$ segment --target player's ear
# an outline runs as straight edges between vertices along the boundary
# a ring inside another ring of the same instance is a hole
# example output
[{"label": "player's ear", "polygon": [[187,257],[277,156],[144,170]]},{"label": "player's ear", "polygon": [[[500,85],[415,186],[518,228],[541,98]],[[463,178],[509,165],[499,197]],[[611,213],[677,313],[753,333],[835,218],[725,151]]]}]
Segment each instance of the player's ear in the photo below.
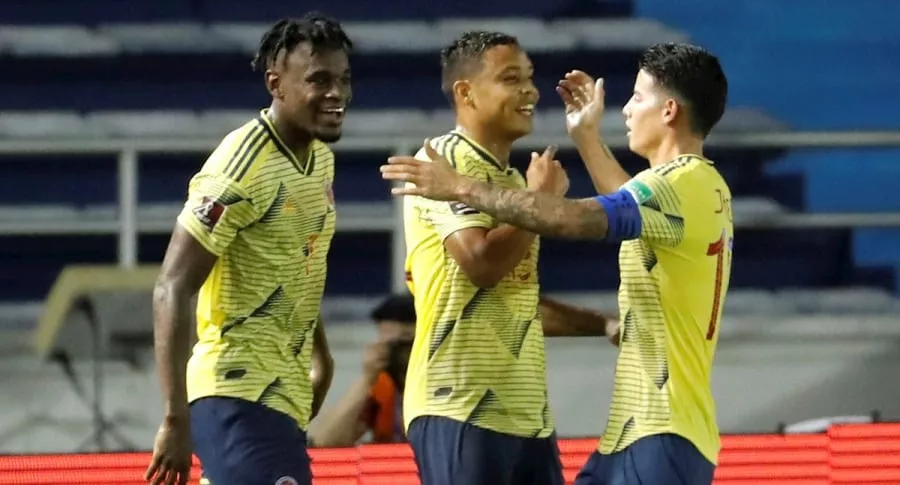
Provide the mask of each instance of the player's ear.
[{"label": "player's ear", "polygon": [[676,118],[682,111],[682,106],[678,104],[676,100],[672,98],[667,98],[663,103],[663,107],[662,111],[663,121],[667,124],[673,123]]},{"label": "player's ear", "polygon": [[475,103],[473,102],[471,85],[468,81],[460,80],[453,83],[452,90],[454,99],[457,106],[463,105],[471,107]]},{"label": "player's ear", "polygon": [[265,80],[266,88],[273,98],[278,99],[283,99],[284,95],[281,89],[281,79],[280,74],[272,70],[266,70],[265,75]]}]

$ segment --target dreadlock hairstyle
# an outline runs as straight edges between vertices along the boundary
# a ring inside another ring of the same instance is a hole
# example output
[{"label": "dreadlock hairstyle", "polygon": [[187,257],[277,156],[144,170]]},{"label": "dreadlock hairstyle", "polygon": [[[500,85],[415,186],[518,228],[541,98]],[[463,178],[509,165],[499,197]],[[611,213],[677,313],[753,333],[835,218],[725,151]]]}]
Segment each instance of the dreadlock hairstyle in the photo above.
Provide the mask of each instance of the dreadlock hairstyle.
[{"label": "dreadlock hairstyle", "polygon": [[263,72],[274,63],[279,53],[283,50],[289,53],[303,43],[309,43],[314,54],[322,51],[341,50],[348,53],[352,50],[352,43],[339,22],[318,12],[311,12],[298,19],[282,19],[278,21],[262,36],[258,50],[251,64],[252,68],[258,72]]}]

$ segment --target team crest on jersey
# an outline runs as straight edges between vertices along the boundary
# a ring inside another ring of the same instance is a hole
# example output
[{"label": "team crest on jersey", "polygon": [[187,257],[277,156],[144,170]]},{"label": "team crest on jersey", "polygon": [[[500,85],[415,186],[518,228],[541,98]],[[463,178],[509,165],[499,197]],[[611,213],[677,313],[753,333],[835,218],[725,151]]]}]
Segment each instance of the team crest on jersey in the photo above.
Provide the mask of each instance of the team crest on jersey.
[{"label": "team crest on jersey", "polygon": [[277,481],[273,484],[276,485],[299,485],[298,481],[292,477],[288,476],[283,476],[276,480]]},{"label": "team crest on jersey", "polygon": [[197,218],[207,229],[212,231],[226,210],[226,206],[220,202],[210,197],[206,196],[201,199],[201,203],[193,209],[193,213]]}]

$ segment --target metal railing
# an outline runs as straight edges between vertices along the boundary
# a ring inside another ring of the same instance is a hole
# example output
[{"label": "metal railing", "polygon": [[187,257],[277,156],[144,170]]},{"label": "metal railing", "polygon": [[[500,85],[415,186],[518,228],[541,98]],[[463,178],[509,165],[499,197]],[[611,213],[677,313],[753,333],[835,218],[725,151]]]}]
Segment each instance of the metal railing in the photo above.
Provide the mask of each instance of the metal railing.
[{"label": "metal railing", "polygon": [[[0,155],[20,154],[30,155],[41,154],[101,154],[117,156],[118,210],[114,220],[45,225],[24,221],[3,225],[0,234],[95,233],[118,233],[118,263],[124,267],[133,267],[137,264],[138,234],[145,232],[164,232],[170,230],[174,220],[142,224],[138,216],[138,164],[142,153],[209,153],[218,143],[220,139],[79,139],[65,140],[35,139],[0,139]],[[900,146],[900,131],[835,131],[831,132],[771,132],[712,135],[706,144],[710,147],[753,148],[803,148]],[[873,213],[869,214],[779,214],[745,217],[735,214],[737,226],[761,228],[814,227],[875,227],[900,226],[900,213]],[[405,255],[400,205],[395,199],[393,214],[385,217],[361,217],[339,225],[338,230],[393,232],[392,262],[392,284],[394,291],[403,289],[403,263]],[[336,151],[390,150],[394,154],[411,154],[419,147],[423,140],[407,136],[383,137],[354,136],[346,138],[334,146]],[[516,145],[522,149],[540,149],[550,144],[571,147],[571,142],[564,137],[536,135],[523,140]],[[611,148],[625,148],[627,140],[619,134],[609,140]],[[373,160],[373,177],[377,177],[374,164]],[[0,162],[11,160],[0,156]]]}]

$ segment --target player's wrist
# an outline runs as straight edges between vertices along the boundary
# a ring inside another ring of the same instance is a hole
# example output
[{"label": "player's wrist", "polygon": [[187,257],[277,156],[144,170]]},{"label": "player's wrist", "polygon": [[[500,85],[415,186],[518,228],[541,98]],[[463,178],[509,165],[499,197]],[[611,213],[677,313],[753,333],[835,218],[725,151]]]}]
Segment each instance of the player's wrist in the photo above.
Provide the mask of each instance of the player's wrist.
[{"label": "player's wrist", "polygon": [[597,145],[603,145],[603,136],[598,125],[592,125],[592,126],[580,128],[572,131],[569,136],[573,141],[577,149],[581,150],[585,148],[591,148]]},{"label": "player's wrist", "polygon": [[455,197],[454,200],[461,202],[466,203],[473,193],[475,185],[475,180],[468,177],[459,177],[459,179],[455,186],[454,193]]},{"label": "player's wrist", "polygon": [[189,413],[189,407],[186,398],[184,403],[177,403],[169,402],[165,404],[164,411],[164,420],[169,421],[174,421],[187,420]]}]

